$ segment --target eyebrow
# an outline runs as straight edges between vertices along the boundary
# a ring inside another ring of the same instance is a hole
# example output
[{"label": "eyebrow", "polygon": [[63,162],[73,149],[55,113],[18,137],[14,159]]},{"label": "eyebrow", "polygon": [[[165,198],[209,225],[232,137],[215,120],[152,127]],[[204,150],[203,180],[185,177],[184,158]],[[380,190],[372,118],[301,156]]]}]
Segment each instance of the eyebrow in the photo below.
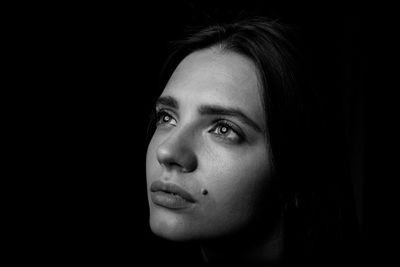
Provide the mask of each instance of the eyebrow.
[{"label": "eyebrow", "polygon": [[262,131],[258,124],[251,119],[243,112],[240,109],[236,108],[226,107],[215,105],[201,105],[199,108],[199,113],[202,115],[221,115],[237,117],[238,119],[252,128],[256,131],[258,132],[262,132]]},{"label": "eyebrow", "polygon": [[[236,117],[241,121],[252,128],[258,132],[262,132],[261,127],[255,122],[247,116],[244,112],[237,108],[220,106],[218,105],[201,105],[198,109],[199,114],[204,115],[222,115]],[[157,101],[155,105],[163,105],[175,109],[179,109],[179,104],[177,100],[171,96],[160,96]]]},{"label": "eyebrow", "polygon": [[157,100],[155,106],[162,105],[175,109],[179,109],[179,105],[178,101],[174,98],[170,96],[160,96]]}]

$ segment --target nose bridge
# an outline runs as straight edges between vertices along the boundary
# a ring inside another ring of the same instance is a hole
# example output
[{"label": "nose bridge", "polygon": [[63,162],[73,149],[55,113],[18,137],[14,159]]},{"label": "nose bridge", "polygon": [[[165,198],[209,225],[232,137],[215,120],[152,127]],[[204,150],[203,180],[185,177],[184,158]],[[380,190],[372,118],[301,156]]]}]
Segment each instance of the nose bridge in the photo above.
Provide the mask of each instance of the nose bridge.
[{"label": "nose bridge", "polygon": [[169,169],[175,168],[182,172],[190,172],[194,171],[197,167],[196,145],[195,143],[196,138],[193,129],[189,126],[178,126],[170,132],[168,137],[160,144],[157,150],[157,158],[160,164],[164,166]]}]

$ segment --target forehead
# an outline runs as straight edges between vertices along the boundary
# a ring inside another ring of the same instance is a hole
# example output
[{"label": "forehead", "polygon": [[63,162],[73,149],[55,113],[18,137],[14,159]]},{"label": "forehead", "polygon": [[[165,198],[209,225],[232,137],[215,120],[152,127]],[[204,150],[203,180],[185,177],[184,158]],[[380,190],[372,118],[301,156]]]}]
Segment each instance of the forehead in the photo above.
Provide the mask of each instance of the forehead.
[{"label": "forehead", "polygon": [[226,51],[222,51],[216,47],[203,50],[197,51],[187,56],[178,66],[172,75],[162,95],[169,95],[175,97],[182,105],[195,106],[198,104],[217,104],[239,108],[249,113],[256,119],[263,120],[264,114],[257,68],[251,60],[246,57],[234,52]]}]

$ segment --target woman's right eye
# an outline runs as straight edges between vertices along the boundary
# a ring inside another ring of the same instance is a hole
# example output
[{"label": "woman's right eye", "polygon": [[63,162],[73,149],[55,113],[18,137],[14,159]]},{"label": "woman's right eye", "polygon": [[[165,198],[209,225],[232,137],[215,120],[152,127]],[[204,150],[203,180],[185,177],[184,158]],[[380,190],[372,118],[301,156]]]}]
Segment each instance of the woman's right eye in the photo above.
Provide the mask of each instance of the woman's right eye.
[{"label": "woman's right eye", "polygon": [[171,114],[164,110],[159,110],[161,111],[156,111],[156,126],[167,125],[169,125],[176,126],[176,122],[177,123],[173,116]]}]

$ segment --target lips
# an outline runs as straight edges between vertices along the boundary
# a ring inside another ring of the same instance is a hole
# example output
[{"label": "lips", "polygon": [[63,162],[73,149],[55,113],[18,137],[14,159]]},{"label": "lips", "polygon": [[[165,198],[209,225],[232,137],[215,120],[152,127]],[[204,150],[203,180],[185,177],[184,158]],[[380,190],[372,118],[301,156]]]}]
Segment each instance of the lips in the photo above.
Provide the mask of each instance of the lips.
[{"label": "lips", "polygon": [[188,192],[179,186],[175,184],[171,183],[167,183],[160,181],[156,181],[151,184],[150,188],[151,194],[151,198],[154,203],[161,206],[172,209],[180,209],[187,208],[191,206],[196,202],[193,196]]}]

